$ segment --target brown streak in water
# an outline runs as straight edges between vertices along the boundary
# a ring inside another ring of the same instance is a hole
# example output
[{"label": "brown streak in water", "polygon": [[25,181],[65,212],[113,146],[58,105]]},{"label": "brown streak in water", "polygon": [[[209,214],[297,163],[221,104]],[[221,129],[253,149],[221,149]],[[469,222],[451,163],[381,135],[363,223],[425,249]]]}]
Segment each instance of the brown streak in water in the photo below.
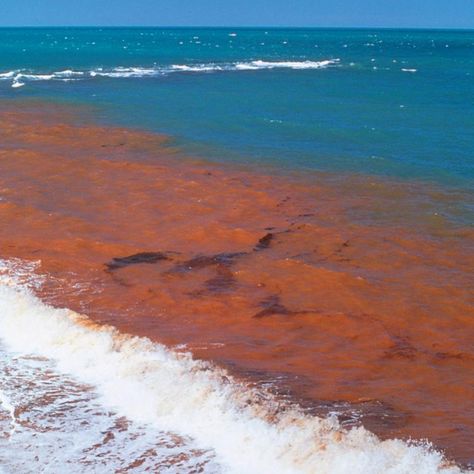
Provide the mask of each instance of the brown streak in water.
[{"label": "brown streak in water", "polygon": [[115,325],[120,330],[172,345],[185,343],[197,357],[212,360],[249,379],[276,383],[275,389],[321,414],[344,403],[344,413],[360,409],[363,423],[382,437],[428,438],[460,462],[473,461],[474,413],[472,383],[474,376],[472,267],[473,228],[451,225],[438,210],[443,206],[452,209],[467,196],[424,185],[359,177],[312,174],[282,176],[278,174],[214,164],[177,155],[177,151],[166,146],[166,138],[139,131],[98,126],[65,107],[14,102],[0,104],[0,256],[41,261],[41,271],[51,276],[39,295],[54,305],[66,306],[90,316],[95,323]]}]

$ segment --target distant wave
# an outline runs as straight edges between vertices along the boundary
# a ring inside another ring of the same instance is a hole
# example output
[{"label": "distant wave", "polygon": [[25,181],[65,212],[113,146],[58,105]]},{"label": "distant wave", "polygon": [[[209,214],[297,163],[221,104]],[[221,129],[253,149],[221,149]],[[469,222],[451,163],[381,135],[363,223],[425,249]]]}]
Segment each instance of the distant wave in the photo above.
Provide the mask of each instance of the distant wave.
[{"label": "distant wave", "polygon": [[258,60],[249,62],[237,63],[234,67],[238,70],[254,70],[267,69],[284,68],[300,70],[307,69],[318,69],[325,68],[339,64],[340,59],[330,59],[332,60],[312,61],[281,61],[273,62]]},{"label": "distant wave", "polygon": [[[190,354],[178,353],[144,338],[128,336],[111,327],[96,324],[86,317],[67,309],[56,309],[45,304],[32,293],[29,287],[42,284],[35,277],[35,265],[17,260],[0,260],[0,339],[8,350],[16,354],[35,354],[54,362],[56,369],[96,388],[101,397],[99,402],[131,420],[191,437],[200,447],[212,449],[225,472],[250,473],[272,472],[277,473],[365,473],[409,474],[461,473],[460,469],[445,462],[441,454],[425,446],[394,439],[382,441],[364,428],[343,429],[334,417],[322,418],[303,414],[299,408],[281,402],[266,391],[253,388],[235,379],[223,370],[208,363],[194,360]],[[3,407],[11,414],[12,404],[8,399]],[[94,417],[97,410],[89,409],[90,416]],[[42,441],[40,433],[35,442]]]},{"label": "distant wave", "polygon": [[65,70],[45,73],[23,70],[14,70],[0,73],[0,80],[10,81],[13,88],[20,87],[31,81],[47,81],[54,80],[66,82],[104,77],[109,78],[136,78],[157,77],[174,73],[202,73],[244,71],[253,71],[277,69],[307,70],[316,69],[322,69],[338,65],[340,61],[339,59],[329,59],[318,61],[271,61],[257,60],[245,62],[192,64],[177,64],[166,66],[157,66],[148,68],[142,67],[130,67],[96,68],[88,70]]}]

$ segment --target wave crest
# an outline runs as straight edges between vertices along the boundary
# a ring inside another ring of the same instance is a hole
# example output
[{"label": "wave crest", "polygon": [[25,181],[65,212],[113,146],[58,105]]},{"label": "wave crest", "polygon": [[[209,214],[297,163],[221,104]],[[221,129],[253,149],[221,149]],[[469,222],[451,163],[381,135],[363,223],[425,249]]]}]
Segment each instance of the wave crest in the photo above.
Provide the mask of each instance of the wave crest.
[{"label": "wave crest", "polygon": [[224,63],[190,64],[179,64],[148,67],[131,67],[97,68],[86,70],[65,70],[46,73],[21,70],[16,70],[0,73],[0,80],[12,80],[11,87],[19,87],[30,81],[47,81],[54,80],[66,82],[74,80],[83,80],[97,78],[137,78],[158,77],[175,73],[202,73],[225,72],[253,71],[278,69],[306,70],[327,68],[339,64],[339,58],[317,61],[271,61],[257,60],[246,62]]}]

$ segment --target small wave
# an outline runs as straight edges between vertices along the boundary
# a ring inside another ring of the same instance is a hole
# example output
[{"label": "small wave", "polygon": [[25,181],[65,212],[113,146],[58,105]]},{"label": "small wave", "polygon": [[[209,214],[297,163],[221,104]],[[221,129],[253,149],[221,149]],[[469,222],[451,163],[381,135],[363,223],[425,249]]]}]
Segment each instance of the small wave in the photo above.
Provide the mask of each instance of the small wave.
[{"label": "small wave", "polygon": [[86,73],[91,77],[98,77],[121,78],[137,78],[161,75],[165,72],[159,68],[151,68],[129,67],[118,67],[108,71],[101,69],[93,70]]},{"label": "small wave", "polygon": [[56,80],[66,82],[72,80],[83,80],[97,78],[138,78],[157,77],[174,73],[201,73],[250,71],[280,69],[306,70],[315,69],[322,69],[339,64],[339,58],[317,61],[272,61],[256,60],[247,62],[225,63],[181,64],[165,65],[146,68],[142,67],[133,67],[97,68],[89,70],[73,70],[69,69],[48,73],[35,73],[31,71],[21,70],[8,71],[0,74],[0,80],[12,80],[12,87],[20,87],[31,81],[47,81]]},{"label": "small wave", "polygon": [[63,77],[67,78],[80,77],[84,76],[85,73],[82,71],[66,70],[62,70],[64,71],[58,71],[54,73],[54,76],[59,78]]},{"label": "small wave", "polygon": [[194,360],[190,354],[177,352],[143,338],[128,336],[109,326],[100,326],[84,316],[67,309],[57,309],[47,305],[33,295],[28,286],[35,286],[24,275],[35,266],[22,269],[19,262],[0,261],[0,337],[7,349],[18,354],[36,354],[55,362],[55,369],[97,389],[100,403],[136,423],[144,423],[159,429],[191,437],[202,449],[211,449],[226,472],[245,473],[273,472],[278,473],[371,473],[408,474],[461,473],[460,469],[445,462],[441,454],[426,445],[410,444],[396,439],[383,441],[363,428],[343,429],[335,417],[321,418],[303,414],[298,408],[281,402],[264,390],[252,388],[233,378],[225,371],[208,363]]},{"label": "small wave", "polygon": [[192,66],[186,65],[171,65],[171,71],[178,72],[209,72],[218,71],[231,70],[231,67],[227,66],[228,67],[214,64],[210,64],[206,65],[196,65]]},{"label": "small wave", "polygon": [[416,73],[417,71],[417,69],[413,68],[402,68],[401,71],[406,72],[412,73]]},{"label": "small wave", "polygon": [[[0,260],[0,339],[9,351],[22,355],[34,354],[55,362],[55,369],[97,389],[101,405],[112,409],[136,423],[143,423],[158,429],[189,437],[203,449],[211,449],[226,472],[245,473],[273,472],[278,473],[310,473],[333,474],[349,472],[369,474],[374,473],[409,474],[462,473],[458,467],[447,464],[440,453],[425,445],[410,444],[396,439],[383,441],[363,428],[343,429],[334,417],[322,418],[303,414],[297,407],[281,402],[264,390],[252,388],[230,376],[226,371],[205,362],[194,360],[189,353],[176,352],[143,338],[126,335],[109,326],[98,325],[86,317],[68,309],[56,309],[44,303],[30,291],[42,281],[29,272],[37,267],[37,263],[21,265],[21,260]],[[12,409],[6,401],[7,411]]]},{"label": "small wave", "polygon": [[56,74],[55,73],[51,74],[28,74],[20,73],[15,76],[15,80],[19,81],[19,80],[40,81],[47,81],[55,78]]},{"label": "small wave", "polygon": [[334,60],[312,61],[278,61],[272,62],[259,60],[248,62],[237,63],[234,67],[238,70],[254,70],[267,69],[284,68],[297,70],[310,69],[318,69],[325,68],[339,64],[340,59],[332,59]]}]

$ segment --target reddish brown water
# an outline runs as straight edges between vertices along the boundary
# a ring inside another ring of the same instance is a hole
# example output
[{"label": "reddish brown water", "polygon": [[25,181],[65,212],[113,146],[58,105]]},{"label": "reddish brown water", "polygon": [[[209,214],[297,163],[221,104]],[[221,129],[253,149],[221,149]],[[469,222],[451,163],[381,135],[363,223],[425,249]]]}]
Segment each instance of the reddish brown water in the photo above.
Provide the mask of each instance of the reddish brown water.
[{"label": "reddish brown water", "polygon": [[474,432],[473,229],[449,223],[442,213],[448,208],[452,213],[467,196],[421,184],[390,182],[369,177],[339,177],[314,173],[301,176],[224,166],[184,157],[166,145],[166,138],[146,133],[79,122],[71,109],[39,104],[3,104],[0,110],[0,256],[42,261],[40,269],[51,276],[41,296],[50,302],[84,312],[97,321],[171,345],[185,344],[197,357],[212,360],[257,383],[273,383],[276,390],[318,413],[341,410],[348,419],[357,411],[365,426],[383,437],[428,438],[461,463],[474,461]]}]

